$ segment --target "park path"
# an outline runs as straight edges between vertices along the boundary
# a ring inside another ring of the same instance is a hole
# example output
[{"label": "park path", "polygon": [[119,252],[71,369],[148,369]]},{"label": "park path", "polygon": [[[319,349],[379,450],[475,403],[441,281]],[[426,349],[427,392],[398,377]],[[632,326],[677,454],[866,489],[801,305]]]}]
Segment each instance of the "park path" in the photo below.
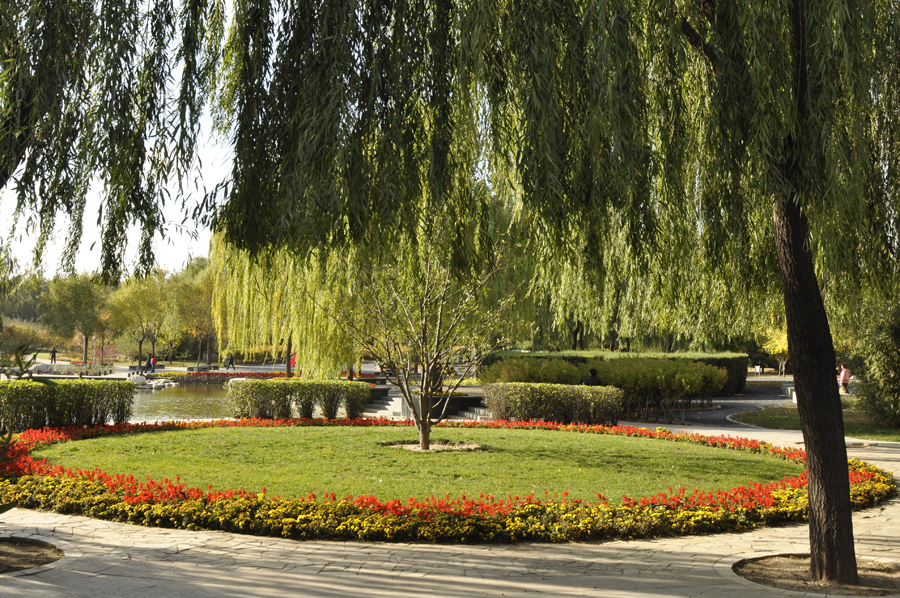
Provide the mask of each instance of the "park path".
[{"label": "park path", "polygon": [[[26,536],[54,543],[67,554],[60,561],[41,568],[0,576],[0,598],[162,597],[181,598],[311,597],[315,598],[407,596],[465,598],[523,595],[629,597],[692,597],[799,596],[803,594],[758,586],[735,575],[730,568],[739,559],[766,554],[808,552],[808,531],[805,524],[740,533],[648,540],[589,543],[456,546],[444,545],[319,542],[300,542],[223,533],[156,529],[16,508],[3,516],[0,535]],[[879,506],[853,515],[858,556],[875,562],[900,563],[900,499],[894,498]],[[900,443],[848,440],[848,451],[900,476]],[[672,430],[751,437],[783,446],[795,446],[802,442],[798,431],[675,426]]]}]

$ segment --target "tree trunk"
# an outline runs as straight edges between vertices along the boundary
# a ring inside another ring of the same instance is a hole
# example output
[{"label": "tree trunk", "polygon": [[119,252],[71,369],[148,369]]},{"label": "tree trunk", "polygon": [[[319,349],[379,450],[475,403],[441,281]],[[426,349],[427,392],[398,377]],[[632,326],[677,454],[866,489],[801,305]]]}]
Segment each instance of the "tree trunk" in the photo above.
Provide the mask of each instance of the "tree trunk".
[{"label": "tree trunk", "polygon": [[292,337],[290,333],[287,342],[286,350],[285,357],[286,355],[285,369],[285,373],[287,378],[292,377],[291,364]]},{"label": "tree trunk", "polygon": [[201,363],[203,347],[203,343],[204,337],[200,335],[199,340],[199,346],[198,353],[197,366],[199,369],[199,367]]},{"label": "tree trunk", "polygon": [[210,360],[211,350],[211,336],[207,334],[206,341],[206,365],[209,366],[211,362]]},{"label": "tree trunk", "polygon": [[138,367],[142,366],[143,361],[142,356],[142,349],[143,339],[142,339],[138,341],[139,348],[138,361]]},{"label": "tree trunk", "polygon": [[579,336],[581,335],[582,340],[580,341],[583,347],[583,321],[578,320],[575,327],[573,331],[573,338],[572,349],[573,351],[578,350],[579,346]]},{"label": "tree trunk", "polygon": [[421,416],[421,425],[419,430],[420,442],[420,451],[430,451],[430,408],[426,417],[426,409],[425,400],[423,397],[420,401],[422,418]]},{"label": "tree trunk", "polygon": [[834,376],[835,358],[832,338],[811,255],[808,249],[808,224],[799,206],[793,200],[781,198],[774,203],[773,215],[776,251],[784,297],[787,328],[799,412],[807,456],[811,560],[810,573],[812,581],[834,581],[853,584],[858,582],[853,536],[847,456],[840,398]]},{"label": "tree trunk", "polygon": [[87,335],[83,334],[83,359],[82,361],[83,365],[87,365],[88,345],[89,343]]}]

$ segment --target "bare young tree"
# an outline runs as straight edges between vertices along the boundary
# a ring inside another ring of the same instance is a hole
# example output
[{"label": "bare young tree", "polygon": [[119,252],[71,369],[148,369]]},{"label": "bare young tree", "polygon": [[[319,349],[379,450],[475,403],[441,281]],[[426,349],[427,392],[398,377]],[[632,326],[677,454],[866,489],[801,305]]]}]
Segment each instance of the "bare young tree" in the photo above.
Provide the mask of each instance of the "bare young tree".
[{"label": "bare young tree", "polygon": [[[378,362],[390,382],[398,387],[419,431],[420,450],[429,451],[431,429],[446,417],[450,399],[465,377],[472,375],[488,353],[502,343],[501,316],[514,299],[515,292],[494,300],[490,287],[501,268],[495,266],[463,277],[454,276],[449,267],[432,253],[416,264],[404,263],[372,267],[362,275],[360,300],[355,313],[343,308],[333,311],[333,315],[351,338]],[[455,364],[463,364],[458,378],[447,384]]]}]

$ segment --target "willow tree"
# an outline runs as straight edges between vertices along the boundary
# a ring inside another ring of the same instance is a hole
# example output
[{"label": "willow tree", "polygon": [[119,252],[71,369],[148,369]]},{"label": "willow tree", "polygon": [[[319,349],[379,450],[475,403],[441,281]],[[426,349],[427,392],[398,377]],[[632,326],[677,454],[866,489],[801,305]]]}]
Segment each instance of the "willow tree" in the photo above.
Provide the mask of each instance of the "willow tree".
[{"label": "willow tree", "polygon": [[160,204],[170,191],[179,192],[194,164],[199,130],[199,116],[214,79],[224,24],[224,0],[186,0],[182,4],[166,0],[5,0],[0,6],[0,191],[16,188],[17,213],[38,236],[34,259],[40,260],[61,212],[70,222],[63,264],[71,270],[81,239],[86,195],[92,184],[102,190],[101,225],[101,266],[108,280],[120,280],[129,224],[136,224],[141,230],[138,270],[149,273],[153,265],[152,236],[165,230]]},{"label": "willow tree", "polygon": [[[239,247],[254,253],[279,245],[303,255],[326,247],[388,245],[399,231],[413,235],[423,207],[420,190],[427,190],[427,205],[438,210],[453,197],[454,175],[465,164],[454,140],[472,127],[485,133],[488,159],[478,165],[496,192],[519,198],[522,218],[533,225],[534,238],[562,253],[579,251],[598,256],[592,266],[602,271],[605,246],[621,231],[628,261],[638,270],[663,272],[695,254],[684,247],[702,247],[703,269],[742,293],[769,287],[772,274],[780,280],[809,467],[811,570],[813,579],[856,581],[845,447],[839,399],[831,374],[835,359],[819,281],[838,281],[846,290],[876,284],[892,274],[897,242],[894,203],[900,182],[894,152],[900,133],[897,4],[888,1],[837,3],[784,0],[777,3],[650,0],[488,0],[384,3],[338,0],[315,2],[238,0],[227,50],[221,114],[235,146],[234,177],[204,207],[215,208],[213,222]],[[472,205],[458,204],[464,219]]]}]

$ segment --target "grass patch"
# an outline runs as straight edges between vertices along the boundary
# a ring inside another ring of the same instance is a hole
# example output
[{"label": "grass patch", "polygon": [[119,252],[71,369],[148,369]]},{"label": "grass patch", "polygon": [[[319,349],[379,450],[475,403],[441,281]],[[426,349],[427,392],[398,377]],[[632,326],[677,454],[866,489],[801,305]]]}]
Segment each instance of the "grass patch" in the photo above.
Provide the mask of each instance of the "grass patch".
[{"label": "grass patch", "polygon": [[105,437],[53,445],[33,451],[32,455],[69,467],[128,474],[160,480],[177,476],[189,486],[258,491],[265,486],[270,496],[299,497],[307,494],[376,495],[382,500],[465,494],[476,497],[481,493],[502,496],[568,492],[570,498],[595,499],[598,492],[616,501],[621,496],[639,497],[682,486],[707,490],[732,487],[751,481],[770,481],[802,472],[803,466],[760,455],[685,444],[625,437],[532,430],[437,429],[432,440],[453,443],[467,442],[480,445],[482,450],[421,454],[382,445],[415,440],[415,429],[398,427],[365,428],[292,427],[288,428],[211,428]]},{"label": "grass patch", "polygon": [[[733,415],[732,419],[740,422],[771,429],[801,430],[798,408],[791,406],[781,406],[768,408],[756,411],[742,413]],[[843,410],[843,416],[846,435],[857,438],[873,440],[890,441],[900,442],[900,429],[875,425],[868,416],[862,412],[851,410]]]}]

